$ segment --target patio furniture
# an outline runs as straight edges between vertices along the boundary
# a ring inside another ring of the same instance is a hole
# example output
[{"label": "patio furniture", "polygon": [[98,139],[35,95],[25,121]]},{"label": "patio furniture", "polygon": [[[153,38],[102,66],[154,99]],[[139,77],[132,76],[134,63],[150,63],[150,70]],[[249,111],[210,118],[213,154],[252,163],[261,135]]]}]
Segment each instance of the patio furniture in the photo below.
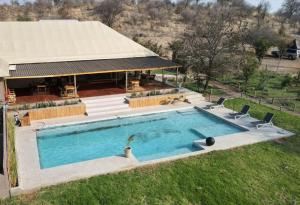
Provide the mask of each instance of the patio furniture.
[{"label": "patio furniture", "polygon": [[16,95],[14,90],[12,89],[8,89],[7,100],[9,104],[15,104],[16,102]]},{"label": "patio furniture", "polygon": [[214,104],[209,106],[210,109],[212,109],[224,107],[224,103],[226,99],[223,97],[222,97]]},{"label": "patio furniture", "polygon": [[36,86],[37,90],[37,94],[39,95],[43,95],[47,94],[47,85],[43,84],[40,84]]},{"label": "patio furniture", "polygon": [[272,120],[274,116],[274,114],[272,113],[267,113],[264,118],[264,119],[260,121],[252,122],[252,125],[253,123],[256,127],[258,129],[262,127],[270,126],[271,128],[273,125]]},{"label": "patio furniture", "polygon": [[250,116],[249,114],[250,106],[248,105],[244,105],[241,111],[237,113],[230,113],[230,116],[234,117],[234,119],[239,119],[244,117],[248,117]]},{"label": "patio furniture", "polygon": [[61,96],[63,97],[70,98],[74,98],[78,97],[76,93],[75,88],[73,85],[65,85],[63,89],[61,89]]},{"label": "patio furniture", "polygon": [[134,92],[139,92],[145,90],[139,85],[140,83],[140,81],[135,79],[134,80],[130,80],[130,90]]},{"label": "patio furniture", "polygon": [[142,73],[141,75],[141,79],[154,80],[155,80],[156,75],[154,74],[148,74]]}]

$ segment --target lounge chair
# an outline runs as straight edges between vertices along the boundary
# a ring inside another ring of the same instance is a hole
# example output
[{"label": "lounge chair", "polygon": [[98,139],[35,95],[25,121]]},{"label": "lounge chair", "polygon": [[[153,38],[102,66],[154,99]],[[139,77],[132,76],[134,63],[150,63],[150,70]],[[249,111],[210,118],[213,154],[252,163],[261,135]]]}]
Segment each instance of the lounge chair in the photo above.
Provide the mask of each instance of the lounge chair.
[{"label": "lounge chair", "polygon": [[244,105],[241,111],[237,113],[232,113],[229,115],[235,118],[233,119],[239,119],[244,117],[248,117],[250,116],[249,114],[250,106],[248,105]]},{"label": "lounge chair", "polygon": [[258,129],[262,127],[270,126],[272,127],[273,125],[272,120],[274,116],[274,114],[272,113],[267,113],[262,121],[260,121],[252,122],[252,125],[253,123],[256,127]]},{"label": "lounge chair", "polygon": [[224,103],[226,99],[223,97],[222,97],[214,104],[209,106],[210,109],[212,109],[224,107]]}]

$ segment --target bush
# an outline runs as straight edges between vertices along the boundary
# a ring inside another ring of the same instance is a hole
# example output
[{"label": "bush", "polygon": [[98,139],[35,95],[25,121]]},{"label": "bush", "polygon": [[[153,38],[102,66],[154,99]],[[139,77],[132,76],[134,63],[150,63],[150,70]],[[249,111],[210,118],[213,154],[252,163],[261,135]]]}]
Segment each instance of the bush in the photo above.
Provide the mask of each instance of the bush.
[{"label": "bush", "polygon": [[7,150],[8,156],[8,171],[11,187],[16,187],[18,184],[17,164],[16,158],[15,143],[15,124],[14,117],[13,119],[12,117],[7,120],[7,128],[8,144],[7,148],[9,149]]}]

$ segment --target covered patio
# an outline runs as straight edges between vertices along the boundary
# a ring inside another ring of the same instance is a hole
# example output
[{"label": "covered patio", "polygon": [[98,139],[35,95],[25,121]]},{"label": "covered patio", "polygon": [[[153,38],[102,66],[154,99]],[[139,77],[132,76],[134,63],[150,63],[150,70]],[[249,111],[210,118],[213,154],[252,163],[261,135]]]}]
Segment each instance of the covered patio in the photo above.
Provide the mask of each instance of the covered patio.
[{"label": "covered patio", "polygon": [[[146,58],[116,59],[68,62],[46,63],[16,65],[16,70],[10,70],[10,77],[5,80],[6,91],[8,100],[10,104],[29,104],[33,103],[55,101],[80,98],[129,93],[168,89],[173,87],[165,83],[163,74],[159,80],[151,71],[160,70],[171,69],[176,69],[178,74],[178,66],[170,61],[157,57],[148,57]],[[177,76],[175,82],[174,86],[177,86]]]}]

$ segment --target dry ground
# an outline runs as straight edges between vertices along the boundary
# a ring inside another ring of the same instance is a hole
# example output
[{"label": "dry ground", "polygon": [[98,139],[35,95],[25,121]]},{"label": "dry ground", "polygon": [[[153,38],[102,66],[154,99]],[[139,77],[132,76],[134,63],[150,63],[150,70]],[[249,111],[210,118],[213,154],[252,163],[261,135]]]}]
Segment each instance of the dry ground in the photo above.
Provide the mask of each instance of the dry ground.
[{"label": "dry ground", "polygon": [[269,70],[284,74],[295,74],[299,72],[300,72],[300,59],[295,60],[291,60],[285,59],[280,60],[277,58],[269,57],[265,57],[265,58],[262,63],[262,67],[263,69],[266,68]]}]

